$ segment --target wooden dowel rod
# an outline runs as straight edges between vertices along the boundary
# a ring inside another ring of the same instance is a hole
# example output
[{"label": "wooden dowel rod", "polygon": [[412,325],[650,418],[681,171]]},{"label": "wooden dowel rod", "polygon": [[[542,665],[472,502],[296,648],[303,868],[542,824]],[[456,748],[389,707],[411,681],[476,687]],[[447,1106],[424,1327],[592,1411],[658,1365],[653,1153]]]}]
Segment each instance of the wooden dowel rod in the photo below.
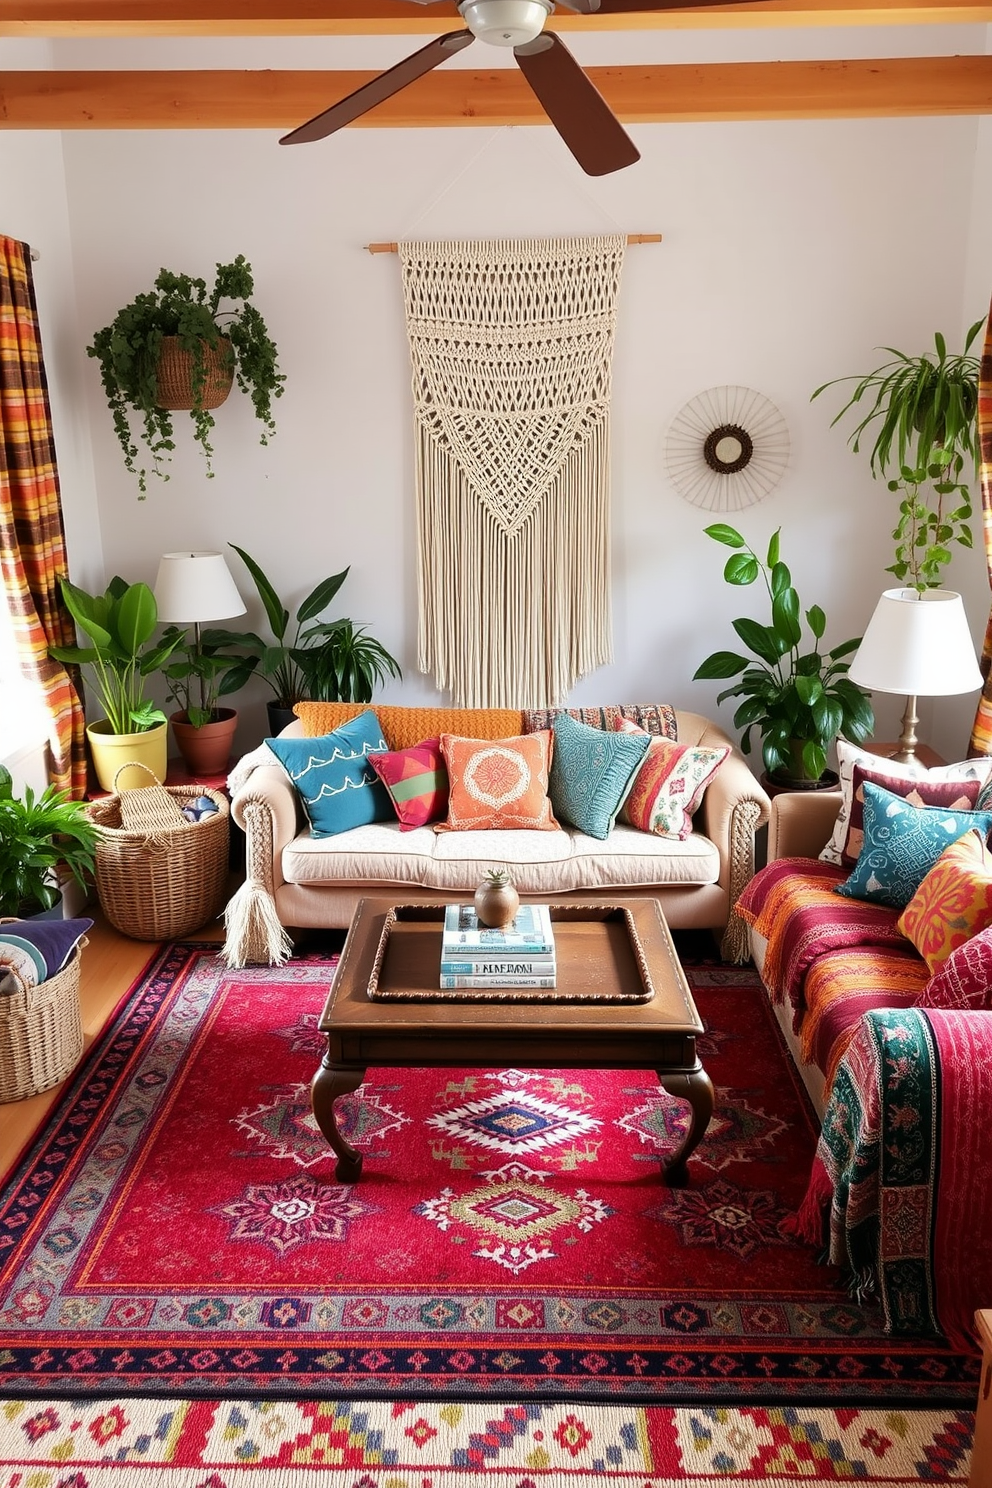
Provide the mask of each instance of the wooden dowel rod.
[{"label": "wooden dowel rod", "polygon": [[[659,233],[636,233],[627,235],[626,242],[630,245],[661,242],[663,236]],[[367,251],[372,254],[383,253],[397,253],[399,244],[395,242],[374,242],[366,245]]]}]

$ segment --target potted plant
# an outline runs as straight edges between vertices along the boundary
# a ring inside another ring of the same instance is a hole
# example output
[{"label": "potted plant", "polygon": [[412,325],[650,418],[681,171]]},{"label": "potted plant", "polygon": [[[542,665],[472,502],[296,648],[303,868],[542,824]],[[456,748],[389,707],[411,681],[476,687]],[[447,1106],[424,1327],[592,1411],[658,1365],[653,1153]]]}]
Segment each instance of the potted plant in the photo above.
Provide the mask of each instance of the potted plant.
[{"label": "potted plant", "polygon": [[65,578],[61,582],[62,596],[76,624],[92,642],[89,647],[50,647],[50,654],[63,663],[84,667],[106,716],[87,725],[86,730],[98,780],[104,790],[113,791],[119,765],[139,760],[164,781],[167,768],[167,720],[164,711],[145,695],[145,677],[161,669],[179,641],[174,638],[151,642],[157,623],[157,606],[152,588],[143,583],[129,584],[115,575],[103,595],[91,595]]},{"label": "potted plant", "polygon": [[86,803],[72,799],[68,792],[49,786],[38,796],[27,786],[21,798],[14,794],[11,772],[0,765],[0,916],[22,918],[51,913],[59,905],[61,897],[60,871],[67,870],[81,887],[87,888],[87,875],[94,871],[98,832],[87,814]]},{"label": "potted plant", "polygon": [[941,586],[941,571],[951,559],[950,543],[972,548],[970,480],[975,476],[978,448],[976,424],[980,359],[970,351],[985,323],[982,319],[970,326],[961,355],[948,355],[944,336],[935,334],[935,351],[915,356],[887,347],[893,359],[865,375],[835,379],[815,389],[811,401],[835,385],[854,382],[854,389],[830,425],[835,425],[853,408],[860,414],[848,442],[857,453],[863,437],[874,437],[869,459],[872,475],[887,479],[888,490],[899,495],[899,517],[892,534],[896,544],[895,562],[887,568],[901,582],[920,591]]},{"label": "potted plant", "polygon": [[312,623],[326,609],[348,576],[349,568],[320,582],[297,607],[292,638],[288,639],[291,614],[258,564],[243,548],[231,543],[249,571],[263,605],[274,640],[270,642],[253,632],[213,631],[220,644],[237,647],[274,694],[269,706],[269,727],[274,735],[294,719],[293,705],[304,698],[369,701],[372,685],[388,673],[399,676],[399,667],[393,658],[363,630],[356,631],[350,620]]},{"label": "potted plant", "polygon": [[[148,471],[135,465],[138,449],[129,419],[129,409],[140,415],[140,434],[151,455],[153,473],[163,479],[170,478],[162,463],[174,448],[173,410],[188,410],[210,477],[212,450],[210,439],[215,422],[210,410],[224,401],[234,381],[249,398],[262,428],[260,442],[264,445],[275,430],[271,400],[282,395],[284,378],[277,368],[277,349],[257,308],[250,301],[255,288],[251,266],[241,254],[230,264],[217,264],[213,288],[208,294],[206,280],[161,269],[150,292],[141,293],[119,311],[109,325],[96,333],[86,353],[99,361],[103,386],[127,469],[138,477],[139,499],[145,499]],[[172,397],[169,390],[177,382],[181,389]]]},{"label": "potted plant", "polygon": [[171,645],[170,659],[162,668],[169,696],[179,707],[169,718],[178,747],[191,775],[213,775],[225,771],[230,757],[238,719],[237,709],[220,705],[220,698],[239,691],[254,671],[257,657],[234,654],[224,639],[224,632],[195,629],[192,640],[187,630],[172,625],[163,631],[162,643]]},{"label": "potted plant", "polygon": [[860,638],[845,641],[823,654],[818,647],[826,628],[826,616],[818,605],[803,612],[813,640],[809,648],[804,641],[801,605],[787,566],[780,560],[779,529],[772,536],[763,562],[733,527],[716,523],[704,531],[717,542],[736,550],[724,567],[724,580],[734,586],[748,586],[762,576],[771,606],[770,625],[745,617],[732,621],[735,632],[753,656],[727,651],[712,652],[695,671],[694,679],[740,679],[717,696],[718,704],[731,697],[743,699],[734,715],[734,726],[742,730],[741,749],[748,754],[752,729],[760,736],[764,768],[772,783],[790,789],[837,782],[826,769],[828,749],[839,733],[858,745],[870,737],[875,724],[867,694],[847,677],[848,658],[859,646]]}]

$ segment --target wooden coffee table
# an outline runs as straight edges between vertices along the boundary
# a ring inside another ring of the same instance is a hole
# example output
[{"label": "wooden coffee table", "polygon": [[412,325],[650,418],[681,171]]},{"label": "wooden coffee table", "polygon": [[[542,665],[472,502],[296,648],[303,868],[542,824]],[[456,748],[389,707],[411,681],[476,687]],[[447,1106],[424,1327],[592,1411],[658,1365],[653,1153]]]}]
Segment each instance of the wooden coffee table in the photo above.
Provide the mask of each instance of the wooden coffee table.
[{"label": "wooden coffee table", "polygon": [[[490,993],[444,993],[438,987],[443,906],[453,895],[429,905],[404,906],[383,897],[359,900],[320,1022],[328,1047],[312,1084],[312,1108],[318,1125],[337,1157],[336,1178],[344,1184],[360,1180],[363,1158],[340,1133],[334,1115],[335,1100],[360,1086],[369,1067],[566,1068],[652,1069],[667,1092],[688,1101],[691,1111],[690,1127],[677,1151],[663,1160],[664,1177],[671,1186],[687,1183],[687,1161],[704,1134],[713,1111],[714,1089],[697,1056],[696,1039],[704,1031],[660,906],[656,899],[619,896],[608,905],[551,905],[558,965],[556,990]],[[470,996],[486,1000],[454,1000]]]}]

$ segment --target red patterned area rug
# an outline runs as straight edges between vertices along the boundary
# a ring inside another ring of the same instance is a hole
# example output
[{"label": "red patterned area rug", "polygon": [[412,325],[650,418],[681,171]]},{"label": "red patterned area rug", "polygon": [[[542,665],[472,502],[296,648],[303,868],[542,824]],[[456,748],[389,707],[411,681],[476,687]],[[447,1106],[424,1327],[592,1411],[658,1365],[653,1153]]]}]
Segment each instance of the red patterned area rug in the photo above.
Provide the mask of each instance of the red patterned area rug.
[{"label": "red patterned area rug", "polygon": [[689,969],[707,1032],[700,1051],[717,1089],[717,1111],[683,1189],[664,1186],[658,1162],[684,1131],[688,1108],[661,1092],[651,1072],[371,1069],[362,1088],[339,1101],[340,1125],[366,1156],[361,1183],[338,1185],[332,1157],[309,1112],[308,1085],[323,1049],[316,1025],[332,971],[328,958],[300,957],[283,968],[228,972],[210,946],[170,946],[150,966],[3,1194],[0,1212],[0,1391],[9,1397],[149,1395],[467,1401],[622,1401],[672,1405],[759,1402],[972,1408],[980,1363],[927,1340],[905,1342],[885,1335],[878,1310],[850,1302],[841,1276],[788,1234],[786,1222],[803,1197],[815,1141],[815,1121],[753,971],[716,965]]},{"label": "red patterned area rug", "polygon": [[730,1478],[756,1484],[860,1482],[883,1485],[967,1482],[973,1417],[968,1412],[835,1409],[809,1407],[675,1408],[579,1403],[481,1404],[384,1402],[204,1402],[125,1400],[112,1405],[83,1402],[12,1402],[0,1410],[0,1482],[22,1488],[135,1488],[152,1480],[156,1488],[238,1488],[277,1482],[281,1488],[311,1488],[322,1481],[337,1488],[477,1488],[481,1481],[497,1481],[505,1488],[644,1488],[669,1483],[691,1488],[716,1488]]}]

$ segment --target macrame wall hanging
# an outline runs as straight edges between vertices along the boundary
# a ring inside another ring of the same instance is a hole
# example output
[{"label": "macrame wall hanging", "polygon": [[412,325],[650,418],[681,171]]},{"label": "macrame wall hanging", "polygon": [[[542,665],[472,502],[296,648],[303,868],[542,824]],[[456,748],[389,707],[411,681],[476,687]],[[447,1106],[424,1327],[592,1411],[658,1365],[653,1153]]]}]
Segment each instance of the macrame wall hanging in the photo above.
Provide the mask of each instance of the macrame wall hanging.
[{"label": "macrame wall hanging", "polygon": [[459,706],[535,708],[560,704],[577,678],[612,660],[609,517],[609,448],[612,354],[625,236],[516,241],[399,243],[413,376],[418,542],[418,663]]}]

